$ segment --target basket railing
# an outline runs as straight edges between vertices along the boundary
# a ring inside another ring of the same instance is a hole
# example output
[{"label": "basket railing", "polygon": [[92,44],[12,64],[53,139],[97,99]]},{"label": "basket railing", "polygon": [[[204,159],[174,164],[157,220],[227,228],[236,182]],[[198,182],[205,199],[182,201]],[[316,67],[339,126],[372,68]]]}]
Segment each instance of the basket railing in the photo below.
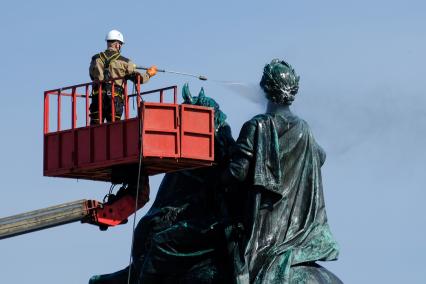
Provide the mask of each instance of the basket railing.
[{"label": "basket railing", "polygon": [[[60,131],[64,130],[77,128],[78,115],[77,100],[84,100],[84,110],[85,126],[90,126],[90,111],[89,107],[91,100],[98,99],[98,125],[103,123],[103,92],[102,88],[108,84],[110,85],[110,94],[108,97],[111,101],[111,122],[115,122],[115,108],[114,97],[116,97],[116,80],[122,80],[123,84],[119,86],[123,88],[124,115],[124,119],[132,118],[130,110],[130,98],[136,98],[138,109],[143,100],[142,96],[150,94],[158,93],[160,103],[164,103],[164,96],[168,91],[172,91],[173,97],[173,103],[177,105],[177,86],[173,86],[141,92],[141,78],[138,74],[132,83],[128,83],[125,77],[113,78],[107,81],[95,81],[44,91],[44,121],[43,128],[44,134],[55,132],[50,130],[50,121],[53,115],[50,105],[51,98],[56,96],[56,119],[52,120],[56,122],[56,131]],[[70,128],[63,127],[62,115],[63,105],[62,99],[65,97],[71,98],[71,119]],[[97,91],[98,95],[92,95]],[[129,93],[129,89],[134,91]]]}]

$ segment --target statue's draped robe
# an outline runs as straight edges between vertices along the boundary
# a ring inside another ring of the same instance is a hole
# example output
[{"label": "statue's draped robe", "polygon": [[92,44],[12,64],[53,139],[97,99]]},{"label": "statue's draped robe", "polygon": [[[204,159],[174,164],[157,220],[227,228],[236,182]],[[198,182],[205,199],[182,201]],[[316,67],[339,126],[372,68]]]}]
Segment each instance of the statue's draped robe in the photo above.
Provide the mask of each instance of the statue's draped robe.
[{"label": "statue's draped robe", "polygon": [[[311,269],[318,260],[325,261],[338,259],[338,246],[331,233],[327,222],[322,185],[320,168],[325,159],[325,153],[316,142],[308,125],[305,121],[290,113],[289,115],[267,114],[258,115],[244,124],[239,136],[236,149],[229,167],[229,173],[244,184],[239,190],[246,202],[241,208],[241,221],[244,225],[245,237],[239,257],[235,262],[236,270],[237,283],[307,283],[308,276],[303,276],[308,270],[299,269],[306,264]],[[323,283],[342,283],[336,278]],[[335,276],[325,273],[324,278]],[[296,282],[297,277],[302,277],[301,282]],[[322,274],[319,269],[316,273]]]}]

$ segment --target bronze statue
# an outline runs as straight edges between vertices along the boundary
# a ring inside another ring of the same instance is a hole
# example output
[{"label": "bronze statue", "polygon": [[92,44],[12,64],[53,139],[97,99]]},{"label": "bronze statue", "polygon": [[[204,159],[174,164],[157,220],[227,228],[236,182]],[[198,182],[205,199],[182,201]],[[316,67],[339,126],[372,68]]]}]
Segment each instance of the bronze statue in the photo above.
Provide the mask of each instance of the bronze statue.
[{"label": "bronze statue", "polygon": [[325,160],[325,153],[315,140],[307,123],[292,113],[289,107],[298,91],[299,77],[287,62],[275,59],[265,66],[260,85],[268,101],[267,112],[256,116],[244,124],[238,137],[229,167],[223,176],[224,183],[232,185],[236,201],[233,205],[241,205],[238,209],[234,208],[235,218],[241,225],[242,236],[239,241],[235,241],[233,250],[235,278],[236,283],[342,283],[336,276],[315,262],[338,259],[338,246],[333,237],[327,222],[321,178],[321,167]]}]

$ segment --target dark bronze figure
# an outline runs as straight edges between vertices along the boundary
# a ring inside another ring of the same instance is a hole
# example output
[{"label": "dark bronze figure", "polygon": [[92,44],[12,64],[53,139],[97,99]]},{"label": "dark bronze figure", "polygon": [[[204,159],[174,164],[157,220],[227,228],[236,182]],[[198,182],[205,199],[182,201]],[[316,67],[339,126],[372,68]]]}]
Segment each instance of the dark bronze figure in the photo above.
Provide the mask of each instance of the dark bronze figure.
[{"label": "dark bronze figure", "polygon": [[337,260],[338,248],[327,222],[321,178],[321,167],[325,160],[325,152],[316,142],[307,123],[292,113],[289,108],[298,90],[299,77],[288,63],[276,59],[265,66],[260,84],[268,100],[267,113],[256,116],[244,124],[237,140],[237,144],[230,164],[223,177],[224,183],[233,184],[234,206],[240,204],[240,208],[234,208],[235,220],[239,220],[243,232],[240,240],[236,241],[233,248],[235,277],[237,283],[342,283],[339,279],[315,261]]}]

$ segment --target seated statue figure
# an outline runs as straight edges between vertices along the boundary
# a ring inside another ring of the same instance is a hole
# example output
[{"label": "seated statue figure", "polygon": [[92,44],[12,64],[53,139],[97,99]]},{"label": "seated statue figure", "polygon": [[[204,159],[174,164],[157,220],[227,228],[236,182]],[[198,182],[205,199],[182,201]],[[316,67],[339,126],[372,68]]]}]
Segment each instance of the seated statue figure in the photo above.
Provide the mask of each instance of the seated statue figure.
[{"label": "seated statue figure", "polygon": [[321,177],[321,167],[325,160],[325,152],[317,143],[307,123],[292,113],[289,108],[298,91],[299,77],[287,62],[275,59],[265,66],[260,84],[268,101],[266,113],[255,116],[244,124],[239,135],[230,163],[222,176],[222,182],[233,188],[234,201],[230,204],[235,220],[240,223],[239,237],[229,249],[233,255],[234,279],[236,283],[343,283],[333,274],[315,262],[320,261],[337,260],[339,248],[332,235],[327,221]]},{"label": "seated statue figure", "polygon": [[[169,173],[164,176],[152,206],[145,216],[141,218],[134,232],[134,244],[132,250],[132,262],[130,270],[130,283],[204,283],[208,284],[219,283],[230,283],[233,274],[224,260],[227,256],[226,241],[223,235],[223,222],[226,210],[222,208],[223,191],[217,187],[222,186],[219,178],[229,160],[229,150],[235,142],[231,134],[231,130],[226,121],[226,116],[220,109],[218,104],[212,99],[204,95],[204,89],[195,97],[191,96],[187,83],[183,88],[184,103],[203,106],[213,107],[215,112],[214,118],[215,128],[215,166]],[[89,284],[103,284],[128,283],[129,267],[114,273],[94,276],[90,280]]]}]

